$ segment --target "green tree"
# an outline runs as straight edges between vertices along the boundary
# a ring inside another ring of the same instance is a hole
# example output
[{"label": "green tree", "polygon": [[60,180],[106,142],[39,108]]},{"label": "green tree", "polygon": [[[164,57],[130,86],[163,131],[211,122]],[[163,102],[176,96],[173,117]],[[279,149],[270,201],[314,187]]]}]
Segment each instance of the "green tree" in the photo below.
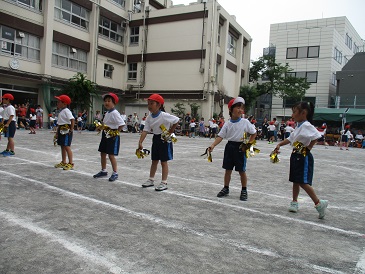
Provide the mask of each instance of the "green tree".
[{"label": "green tree", "polygon": [[87,79],[86,75],[79,72],[70,79],[68,85],[64,89],[64,93],[70,97],[72,101],[71,108],[75,108],[81,110],[85,109],[89,109],[92,105],[92,96],[98,96],[97,90],[98,91],[96,84],[91,81]]},{"label": "green tree", "polygon": [[241,86],[240,89],[239,96],[244,98],[245,102],[245,112],[247,113],[251,108],[257,99],[259,95],[257,94],[259,94],[255,86],[244,85],[246,86]]},{"label": "green tree", "polygon": [[257,97],[266,94],[271,94],[279,97],[283,99],[294,99],[298,100],[302,99],[305,95],[306,90],[309,89],[310,85],[305,78],[299,78],[291,76],[291,72],[293,71],[288,64],[283,65],[275,61],[275,57],[271,56],[264,56],[253,62],[250,71],[250,81],[256,82]]},{"label": "green tree", "polygon": [[188,105],[190,106],[191,110],[191,117],[197,120],[199,120],[200,116],[199,118],[198,109],[201,107],[196,103],[189,103]]},{"label": "green tree", "polygon": [[183,103],[178,103],[174,104],[174,106],[176,108],[171,108],[171,112],[177,116],[177,117],[184,118],[185,114],[185,109],[186,109]]}]

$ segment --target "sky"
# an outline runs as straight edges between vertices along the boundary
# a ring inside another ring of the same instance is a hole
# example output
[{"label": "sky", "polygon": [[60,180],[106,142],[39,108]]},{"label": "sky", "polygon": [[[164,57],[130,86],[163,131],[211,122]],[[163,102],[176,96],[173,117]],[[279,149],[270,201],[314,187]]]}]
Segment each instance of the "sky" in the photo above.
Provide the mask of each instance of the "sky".
[{"label": "sky", "polygon": [[[365,39],[365,0],[307,0],[305,1],[291,0],[218,0],[218,3],[230,14],[236,16],[236,20],[241,26],[252,38],[251,60],[257,60],[262,54],[262,49],[269,46],[270,24],[297,21],[326,18],[344,16],[349,20],[362,39]],[[187,5],[192,2],[196,2],[198,0],[173,0],[174,5],[184,4]]]}]

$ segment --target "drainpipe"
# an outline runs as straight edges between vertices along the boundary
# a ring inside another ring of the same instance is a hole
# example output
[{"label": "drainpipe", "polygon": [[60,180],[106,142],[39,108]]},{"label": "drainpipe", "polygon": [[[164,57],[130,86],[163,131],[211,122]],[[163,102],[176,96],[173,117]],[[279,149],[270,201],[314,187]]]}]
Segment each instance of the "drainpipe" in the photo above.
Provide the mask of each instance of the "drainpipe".
[{"label": "drainpipe", "polygon": [[209,55],[208,78],[208,91],[211,95],[211,113],[210,118],[213,117],[214,111],[214,98],[215,94],[214,87],[214,82],[212,78],[212,60],[213,43],[214,39],[213,38],[214,32],[214,28],[215,12],[216,0],[214,0],[212,1],[211,24],[211,29],[209,45]]}]

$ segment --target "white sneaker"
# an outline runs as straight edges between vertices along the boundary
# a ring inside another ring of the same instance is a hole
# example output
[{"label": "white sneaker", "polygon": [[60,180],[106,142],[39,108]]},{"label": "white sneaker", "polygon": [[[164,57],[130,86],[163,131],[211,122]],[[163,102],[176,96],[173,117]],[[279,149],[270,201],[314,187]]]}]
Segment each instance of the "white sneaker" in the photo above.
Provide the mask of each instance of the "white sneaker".
[{"label": "white sneaker", "polygon": [[162,183],[162,182],[154,189],[157,191],[162,191],[168,189],[167,186],[167,184],[166,183]]},{"label": "white sneaker", "polygon": [[296,202],[292,201],[290,204],[289,208],[289,212],[297,213],[296,212],[298,211],[299,207],[298,202]]},{"label": "white sneaker", "polygon": [[149,179],[144,183],[143,182],[142,187],[145,187],[143,188],[154,186],[154,180]]}]

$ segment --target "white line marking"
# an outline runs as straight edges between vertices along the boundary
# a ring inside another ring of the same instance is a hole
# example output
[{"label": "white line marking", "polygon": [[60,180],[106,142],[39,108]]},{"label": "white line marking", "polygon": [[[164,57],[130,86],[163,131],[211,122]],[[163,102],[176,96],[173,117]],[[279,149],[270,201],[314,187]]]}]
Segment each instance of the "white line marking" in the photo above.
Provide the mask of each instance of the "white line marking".
[{"label": "white line marking", "polygon": [[[21,219],[14,215],[0,210],[0,216],[4,219],[11,223],[26,229],[34,233],[50,240],[58,243],[68,250],[79,256],[83,258],[89,262],[108,268],[111,273],[119,274],[120,273],[126,273],[118,266],[103,256],[96,253],[87,248],[73,242],[71,242],[54,232],[51,232],[40,227],[27,220]],[[97,248],[93,247],[91,248],[94,250]]]},{"label": "white line marking", "polygon": [[[356,237],[362,237],[365,235],[358,232],[346,230],[339,228],[318,223],[289,217],[281,215],[262,212],[258,210],[252,209],[230,204],[228,204],[213,200],[201,197],[194,196],[176,191],[169,190],[165,192],[169,195],[174,195],[186,198],[191,199],[202,201],[208,203],[217,204],[221,206],[224,206],[251,212],[270,217],[273,217],[303,224],[320,227],[327,230],[334,231],[339,233]],[[141,186],[126,181],[118,180],[113,183],[120,182],[124,184],[135,187],[141,188]],[[73,172],[90,177],[93,175],[82,171],[73,170]],[[50,167],[50,165],[33,161],[17,158],[20,160],[26,161],[32,163],[37,163],[45,166]],[[0,171],[0,173],[4,173],[8,174],[12,176],[20,176],[12,173],[8,173],[4,171]],[[38,182],[32,179],[28,179],[24,177],[18,177],[26,180],[30,180],[34,182]],[[50,186],[45,183],[47,186]]]},{"label": "white line marking", "polygon": [[[308,263],[296,258],[287,258],[275,252],[266,249],[262,249],[226,238],[219,238],[213,235],[187,227],[184,223],[178,222],[173,222],[157,217],[154,215],[138,212],[113,204],[92,198],[56,187],[48,185],[47,183],[32,179],[8,172],[0,171],[0,173],[15,177],[38,184],[53,191],[64,194],[66,196],[84,200],[124,212],[136,218],[149,221],[166,228],[178,230],[201,237],[208,238],[215,241],[219,241],[225,244],[229,244],[237,248],[261,255],[285,260],[295,262],[305,267],[315,269],[334,274],[342,274],[343,272],[328,268]],[[254,209],[249,211],[256,212]],[[207,200],[205,199],[197,199],[200,200]],[[109,263],[107,260],[105,263]],[[206,201],[213,202],[208,200]],[[236,207],[241,209],[240,207]]]},{"label": "white line marking", "polygon": [[364,250],[360,257],[355,269],[354,273],[357,274],[361,274],[365,273],[365,248]]}]

